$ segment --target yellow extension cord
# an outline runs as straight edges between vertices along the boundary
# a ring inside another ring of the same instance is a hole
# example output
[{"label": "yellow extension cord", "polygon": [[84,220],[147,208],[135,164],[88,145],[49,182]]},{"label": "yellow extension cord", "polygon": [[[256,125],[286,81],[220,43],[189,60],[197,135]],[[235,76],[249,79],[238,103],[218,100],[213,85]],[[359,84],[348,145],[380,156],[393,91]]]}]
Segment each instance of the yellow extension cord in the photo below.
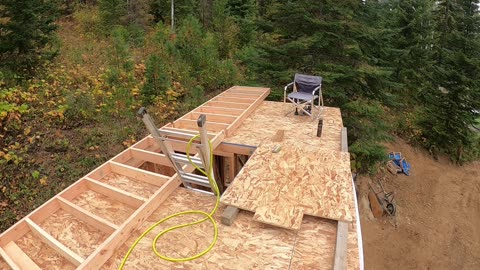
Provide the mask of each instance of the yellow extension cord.
[{"label": "yellow extension cord", "polygon": [[[214,209],[209,213],[198,210],[185,211],[173,214],[162,219],[151,226],[137,238],[124,257],[118,269],[122,270],[128,258],[138,243],[149,233],[155,228],[164,222],[172,218],[183,215],[194,214],[199,214],[205,216],[203,219],[188,223],[177,225],[166,229],[157,234],[152,243],[153,252],[162,259],[172,262],[183,262],[196,259],[206,254],[213,248],[217,241],[218,235],[218,228],[217,224],[213,218],[213,216],[219,206],[220,196],[218,186],[211,176],[213,167],[213,149],[210,141],[208,141],[210,152],[210,164],[208,173],[197,166],[192,162],[189,154],[191,145],[194,139],[200,136],[199,134],[189,140],[186,150],[186,154],[189,161],[195,168],[207,176],[216,196],[216,201]],[[192,226],[203,222],[208,220],[214,225],[214,238],[210,245],[205,250],[190,257],[182,258],[173,258],[162,255],[156,248],[157,241],[165,234],[171,231],[181,228]]]}]

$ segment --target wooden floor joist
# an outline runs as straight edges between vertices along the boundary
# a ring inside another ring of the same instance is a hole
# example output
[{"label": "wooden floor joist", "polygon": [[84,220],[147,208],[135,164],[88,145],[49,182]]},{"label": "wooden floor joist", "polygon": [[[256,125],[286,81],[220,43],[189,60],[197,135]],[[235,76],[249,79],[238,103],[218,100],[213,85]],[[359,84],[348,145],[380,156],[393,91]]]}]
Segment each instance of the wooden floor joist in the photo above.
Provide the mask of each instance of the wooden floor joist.
[{"label": "wooden floor joist", "polygon": [[84,260],[84,259],[61,243],[35,223],[27,217],[26,221],[32,232],[38,237],[45,243],[69,261],[76,266],[79,266]]},{"label": "wooden floor joist", "polygon": [[17,269],[26,270],[41,270],[41,269],[29,256],[25,254],[23,250],[18,247],[14,242],[8,242],[3,248],[4,254],[0,253],[3,257],[5,255],[4,259],[8,262],[13,262],[12,266],[11,264],[12,269],[19,268]]}]

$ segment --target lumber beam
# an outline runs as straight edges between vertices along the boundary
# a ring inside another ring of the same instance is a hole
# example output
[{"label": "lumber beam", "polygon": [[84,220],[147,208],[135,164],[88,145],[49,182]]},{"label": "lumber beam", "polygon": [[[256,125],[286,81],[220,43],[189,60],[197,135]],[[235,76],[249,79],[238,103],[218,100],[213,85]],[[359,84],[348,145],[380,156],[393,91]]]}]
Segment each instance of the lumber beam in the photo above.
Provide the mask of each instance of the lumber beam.
[{"label": "lumber beam", "polygon": [[171,167],[173,167],[173,166],[167,157],[163,154],[156,153],[151,151],[144,150],[140,149],[132,148],[131,147],[130,152],[133,158],[160,165]]},{"label": "lumber beam", "polygon": [[[179,128],[183,128],[193,130],[198,130],[197,120],[184,119],[180,119],[174,122],[174,127]],[[207,122],[205,126],[208,131],[211,132],[219,132],[228,128],[230,124],[223,123],[219,123],[210,121],[208,122]]]},{"label": "lumber beam", "polygon": [[119,202],[123,203],[130,206],[135,209],[141,206],[146,200],[146,199],[136,195],[117,188],[93,179],[86,178],[87,182],[87,186],[92,190],[96,192],[104,195]]},{"label": "lumber beam", "polygon": [[223,108],[229,108],[244,109],[248,108],[250,105],[251,104],[242,103],[238,103],[221,101],[216,101],[212,100],[212,101],[207,102],[208,107],[209,106]]},{"label": "lumber beam", "polygon": [[[337,226],[336,244],[335,248],[334,263],[334,270],[343,270],[347,269],[347,256],[348,234],[348,222],[338,221]],[[347,128],[342,126],[341,135],[341,152],[348,152],[347,133]]]},{"label": "lumber beam", "polygon": [[341,134],[341,151],[344,152],[348,152],[348,144],[347,129],[346,127],[342,127]]},{"label": "lumber beam", "polygon": [[233,92],[225,92],[221,94],[220,93],[219,97],[230,98],[236,98],[249,99],[250,101],[254,101],[260,94],[240,94]]},{"label": "lumber beam", "polygon": [[224,210],[222,214],[221,219],[222,224],[229,226],[233,223],[236,217],[239,212],[239,209],[236,207],[228,205]]},{"label": "lumber beam", "polygon": [[201,114],[205,115],[207,123],[211,122],[209,121],[220,123],[229,124],[233,123],[236,119],[236,117],[234,116],[222,114],[206,113],[193,112],[187,115],[187,116],[190,120],[194,120],[198,119]]},{"label": "lumber beam", "polygon": [[338,221],[337,226],[337,230],[336,243],[334,261],[334,265],[333,269],[336,270],[343,270],[347,269],[347,261],[348,227],[348,222]]},{"label": "lumber beam", "polygon": [[214,150],[217,150],[221,152],[237,154],[249,156],[253,154],[257,147],[253,146],[237,144],[231,143],[223,142]]},{"label": "lumber beam", "polygon": [[67,200],[59,196],[57,199],[62,209],[68,213],[72,215],[91,226],[96,228],[108,235],[112,234],[118,227],[118,226],[105,219],[94,214]]},{"label": "lumber beam", "polygon": [[12,268],[18,267],[20,269],[37,270],[41,270],[41,269],[29,256],[25,254],[23,250],[19,247],[12,241],[3,246],[3,250],[7,257],[11,259],[6,260],[8,264],[9,261],[14,263]]},{"label": "lumber beam", "polygon": [[219,96],[211,100],[214,101],[225,102],[236,103],[240,103],[251,104],[255,99],[251,100],[253,99],[240,98]]},{"label": "lumber beam", "polygon": [[77,254],[61,243],[47,232],[31,220],[32,219],[27,218],[26,221],[32,232],[45,243],[50,247],[56,251],[66,259],[76,266],[78,266],[85,260],[81,256]]},{"label": "lumber beam", "polygon": [[13,261],[13,259],[8,256],[4,249],[0,247],[0,257],[3,258],[3,259],[12,270],[21,270],[19,266]]},{"label": "lumber beam", "polygon": [[242,114],[243,113],[243,109],[234,108],[216,107],[205,105],[194,110],[193,112],[204,113],[210,113],[221,114],[225,115],[238,116]]},{"label": "lumber beam", "polygon": [[137,168],[112,161],[107,162],[110,166],[112,172],[129,177],[141,182],[144,182],[160,187],[168,181],[170,177],[160,174],[155,173]]}]

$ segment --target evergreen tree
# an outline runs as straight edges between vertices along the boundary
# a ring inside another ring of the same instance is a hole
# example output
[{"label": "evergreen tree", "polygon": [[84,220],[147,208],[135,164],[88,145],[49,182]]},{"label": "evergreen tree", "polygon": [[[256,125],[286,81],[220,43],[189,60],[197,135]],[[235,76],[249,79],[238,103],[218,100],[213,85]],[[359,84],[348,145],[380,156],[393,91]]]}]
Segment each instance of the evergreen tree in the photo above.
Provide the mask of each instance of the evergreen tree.
[{"label": "evergreen tree", "polygon": [[238,37],[241,46],[248,45],[254,38],[256,28],[255,25],[256,10],[255,1],[251,0],[228,0],[227,5],[229,13],[235,20],[240,30]]},{"label": "evergreen tree", "polygon": [[122,19],[127,13],[126,6],[127,2],[123,0],[100,0],[98,1],[100,16],[102,22],[102,26],[108,34],[112,28],[112,27],[122,25]]},{"label": "evergreen tree", "polygon": [[48,52],[44,49],[52,42],[56,28],[55,22],[56,16],[56,9],[52,1],[34,0],[3,0],[0,6],[0,67],[5,67],[18,70],[25,68],[30,69],[41,60],[53,56],[55,52]]},{"label": "evergreen tree", "polygon": [[427,143],[431,148],[446,152],[458,161],[462,161],[465,152],[469,150],[474,143],[474,135],[470,128],[475,122],[475,115],[474,110],[480,108],[480,20],[478,8],[479,1],[455,0],[438,1],[434,16],[436,22],[435,29],[434,55],[435,65],[433,72],[434,86],[427,94],[428,99],[421,124],[423,128],[423,136],[427,139]]},{"label": "evergreen tree", "polygon": [[[260,44],[260,57],[251,61],[251,65],[263,80],[278,86],[283,85],[290,81],[295,73],[317,74],[324,78],[323,89],[327,105],[341,107],[345,119],[357,119],[357,123],[347,122],[350,142],[358,144],[354,149],[358,155],[370,155],[366,157],[357,159],[367,164],[357,164],[364,169],[373,164],[374,160],[383,155],[379,142],[386,138],[382,114],[376,112],[383,110],[381,103],[390,100],[388,90],[391,84],[388,79],[391,73],[387,65],[380,61],[385,47],[390,46],[381,39],[382,33],[370,19],[369,9],[377,3],[369,4],[354,0],[340,1],[291,0],[287,2],[276,2],[266,13],[267,25],[261,28],[268,31],[265,36],[265,40]],[[374,126],[366,129],[361,125],[365,122],[369,122]],[[382,132],[372,133],[368,131],[376,129]],[[369,144],[361,144],[368,140]]]},{"label": "evergreen tree", "polygon": [[433,22],[432,13],[434,6],[434,1],[430,0],[398,0],[392,7],[393,12],[387,11],[391,17],[390,21],[394,21],[388,26],[394,28],[396,32],[391,40],[397,51],[393,55],[391,60],[395,67],[394,79],[399,82],[404,84],[404,91],[399,93],[405,105],[410,106],[418,101],[423,104],[426,102],[424,95],[426,90],[431,88],[432,75],[431,73],[433,65],[432,57],[433,29]]}]

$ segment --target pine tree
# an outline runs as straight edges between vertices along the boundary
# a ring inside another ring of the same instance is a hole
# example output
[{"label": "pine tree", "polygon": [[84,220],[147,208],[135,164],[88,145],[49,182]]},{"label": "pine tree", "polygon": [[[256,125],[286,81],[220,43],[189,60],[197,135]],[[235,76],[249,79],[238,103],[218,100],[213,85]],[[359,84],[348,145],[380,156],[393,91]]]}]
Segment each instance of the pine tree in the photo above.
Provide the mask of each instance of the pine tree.
[{"label": "pine tree", "polygon": [[474,110],[480,108],[480,20],[478,8],[479,1],[455,0],[446,0],[438,2],[434,15],[436,23],[435,28],[434,56],[435,66],[433,72],[434,86],[427,94],[428,101],[421,124],[423,128],[423,135],[427,140],[430,147],[447,153],[456,160],[462,162],[465,153],[474,143],[474,134],[470,128],[475,122],[475,115]]},{"label": "pine tree", "polygon": [[[389,101],[389,92],[391,71],[386,64],[380,61],[388,44],[382,39],[382,32],[370,18],[374,13],[369,11],[376,3],[369,4],[354,0],[340,1],[292,0],[287,2],[277,1],[266,13],[265,25],[261,28],[267,31],[265,38],[260,45],[260,57],[251,60],[250,64],[265,82],[279,86],[291,81],[295,73],[303,73],[322,76],[324,80],[323,87],[327,105],[341,107],[345,119],[351,118],[357,121],[346,123],[349,130],[349,141],[356,145],[355,150],[363,170],[367,169],[377,159],[383,155],[379,142],[386,138],[382,114],[378,112],[383,110],[382,103]],[[369,122],[372,126],[367,128],[361,124]],[[369,130],[378,130],[378,133],[370,133]],[[369,144],[361,143],[369,140]]]},{"label": "pine tree", "polygon": [[102,26],[108,34],[111,30],[111,29],[116,26],[122,25],[122,19],[127,13],[126,6],[127,2],[123,0],[100,0],[98,1],[100,16],[102,22]]},{"label": "pine tree", "polygon": [[49,53],[45,49],[52,42],[56,28],[55,22],[56,16],[56,9],[52,1],[34,0],[3,0],[0,6],[0,67],[6,67],[18,70],[33,68],[35,64],[49,57],[54,56],[54,52]]},{"label": "pine tree", "polygon": [[391,60],[395,67],[394,79],[404,84],[404,91],[400,92],[401,98],[406,106],[410,106],[418,101],[423,104],[426,102],[424,95],[426,90],[431,88],[432,75],[431,73],[433,65],[431,44],[433,43],[433,22],[432,13],[434,6],[434,1],[430,0],[400,0],[395,2],[389,14],[393,17],[389,26],[393,28],[396,32],[392,37],[392,42],[397,51],[393,55]]}]

